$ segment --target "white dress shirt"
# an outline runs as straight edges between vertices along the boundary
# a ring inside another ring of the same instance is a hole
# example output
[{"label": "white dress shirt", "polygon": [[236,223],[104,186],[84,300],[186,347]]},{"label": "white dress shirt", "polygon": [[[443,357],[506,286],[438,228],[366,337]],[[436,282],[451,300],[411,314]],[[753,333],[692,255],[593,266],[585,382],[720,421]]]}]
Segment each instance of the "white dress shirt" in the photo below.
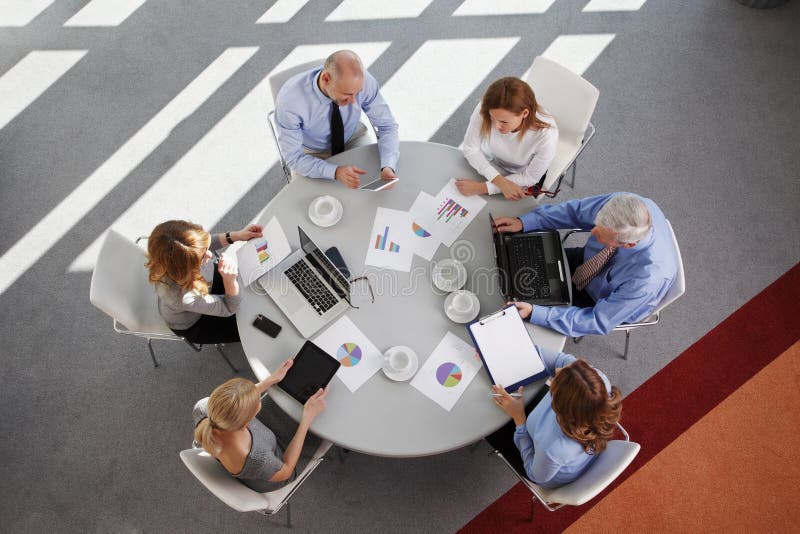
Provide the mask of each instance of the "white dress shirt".
[{"label": "white dress shirt", "polygon": [[502,134],[493,127],[488,137],[482,138],[480,134],[482,119],[480,112],[480,103],[471,116],[462,146],[464,156],[473,168],[487,179],[488,194],[498,194],[502,190],[491,181],[500,174],[519,186],[529,187],[539,182],[542,176],[546,172],[556,153],[558,137],[558,129],[552,117],[545,113],[537,112],[537,117],[552,127],[529,131],[519,140],[519,131]]}]

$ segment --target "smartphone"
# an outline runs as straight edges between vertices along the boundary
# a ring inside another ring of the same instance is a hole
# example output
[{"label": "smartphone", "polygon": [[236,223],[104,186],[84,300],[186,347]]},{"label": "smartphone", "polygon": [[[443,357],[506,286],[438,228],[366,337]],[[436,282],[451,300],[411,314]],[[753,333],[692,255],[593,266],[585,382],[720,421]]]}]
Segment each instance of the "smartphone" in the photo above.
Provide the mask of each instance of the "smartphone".
[{"label": "smartphone", "polygon": [[262,314],[258,314],[253,323],[253,326],[265,333],[269,336],[274,338],[278,335],[282,328],[281,326],[275,323],[263,315]]},{"label": "smartphone", "polygon": [[361,190],[375,191],[379,191],[393,184],[399,180],[396,178],[390,180],[386,180],[382,178],[378,178],[371,181],[360,187]]}]

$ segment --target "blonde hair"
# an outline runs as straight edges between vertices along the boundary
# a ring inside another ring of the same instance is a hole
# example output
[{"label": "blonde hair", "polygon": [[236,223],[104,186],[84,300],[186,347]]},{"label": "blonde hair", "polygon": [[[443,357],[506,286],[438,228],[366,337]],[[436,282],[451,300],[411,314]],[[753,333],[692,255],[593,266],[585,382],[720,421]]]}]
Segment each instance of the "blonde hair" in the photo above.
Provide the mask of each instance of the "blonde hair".
[{"label": "blonde hair", "polygon": [[170,220],[157,225],[148,238],[148,260],[145,265],[149,271],[149,279],[153,284],[166,283],[165,278],[169,278],[186,291],[195,290],[204,295],[208,293],[209,285],[200,272],[200,267],[205,250],[210,246],[211,236],[199,225],[184,220]]},{"label": "blonde hair", "polygon": [[214,455],[219,454],[221,450],[221,444],[212,431],[216,429],[227,431],[239,430],[247,425],[252,418],[256,408],[260,406],[261,399],[254,383],[244,378],[233,378],[214,389],[208,401],[207,408],[207,416],[196,427],[194,433],[194,440],[198,443],[208,452]]}]

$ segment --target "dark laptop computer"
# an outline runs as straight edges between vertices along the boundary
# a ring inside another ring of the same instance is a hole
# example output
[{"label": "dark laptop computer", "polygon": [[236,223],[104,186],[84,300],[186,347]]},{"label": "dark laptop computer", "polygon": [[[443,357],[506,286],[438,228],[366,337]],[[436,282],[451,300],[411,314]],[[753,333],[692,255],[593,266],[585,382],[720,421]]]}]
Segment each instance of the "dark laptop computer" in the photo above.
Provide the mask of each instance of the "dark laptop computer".
[{"label": "dark laptop computer", "polygon": [[496,260],[500,276],[500,286],[504,299],[523,301],[546,306],[567,305],[571,303],[571,285],[569,269],[562,247],[560,237],[557,231],[539,231],[523,233],[502,233],[498,231],[494,220],[489,213]]}]

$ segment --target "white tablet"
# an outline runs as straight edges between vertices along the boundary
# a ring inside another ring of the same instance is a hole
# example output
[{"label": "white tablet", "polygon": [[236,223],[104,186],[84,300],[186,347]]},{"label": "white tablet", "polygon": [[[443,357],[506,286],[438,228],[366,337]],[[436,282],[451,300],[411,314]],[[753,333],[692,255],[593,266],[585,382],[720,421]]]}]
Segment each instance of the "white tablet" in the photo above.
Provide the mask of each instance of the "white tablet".
[{"label": "white tablet", "polygon": [[359,189],[363,190],[374,191],[379,191],[393,184],[399,180],[396,178],[388,180],[382,178],[378,178],[371,181],[361,186]]}]

